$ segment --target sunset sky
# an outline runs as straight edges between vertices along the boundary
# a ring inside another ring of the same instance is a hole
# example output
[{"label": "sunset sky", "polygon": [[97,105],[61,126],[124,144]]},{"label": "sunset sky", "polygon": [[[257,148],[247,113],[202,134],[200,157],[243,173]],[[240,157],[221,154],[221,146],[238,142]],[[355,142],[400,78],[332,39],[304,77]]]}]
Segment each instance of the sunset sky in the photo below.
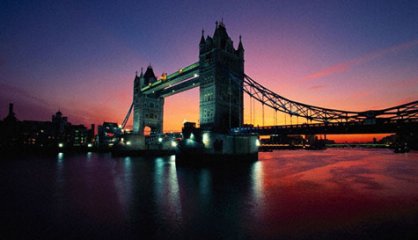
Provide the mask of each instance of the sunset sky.
[{"label": "sunset sky", "polygon": [[[364,110],[385,108],[418,99],[418,1],[211,1],[87,1],[11,1],[5,0],[0,2],[0,119],[6,116],[9,101],[14,103],[18,120],[48,120],[59,109],[75,124],[99,124],[106,120],[121,123],[131,103],[135,72],[151,64],[158,75],[164,72],[171,73],[198,60],[198,45],[203,27],[206,35],[213,35],[216,21],[222,19],[236,47],[241,34],[245,50],[245,72],[264,86],[287,98],[312,105],[345,110]],[[179,130],[184,120],[197,121],[199,109],[199,93],[196,89],[166,98],[164,130]],[[274,124],[272,112],[266,111],[265,125]],[[247,107],[245,122],[249,123],[249,112]],[[261,118],[259,114],[255,124],[261,124]],[[283,116],[279,114],[279,124],[284,122]],[[262,112],[259,105],[256,111]]]}]

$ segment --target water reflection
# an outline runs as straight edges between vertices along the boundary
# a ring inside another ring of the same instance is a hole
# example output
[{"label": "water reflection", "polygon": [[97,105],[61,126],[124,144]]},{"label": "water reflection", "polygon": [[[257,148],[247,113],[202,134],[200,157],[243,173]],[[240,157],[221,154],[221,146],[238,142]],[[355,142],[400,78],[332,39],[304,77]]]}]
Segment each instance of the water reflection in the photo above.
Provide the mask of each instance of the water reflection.
[{"label": "water reflection", "polygon": [[55,181],[56,185],[56,194],[59,195],[61,194],[61,190],[63,186],[65,180],[64,171],[64,153],[60,152],[57,154],[56,161],[56,169],[55,173],[56,177]]},{"label": "water reflection", "polygon": [[169,184],[168,185],[168,189],[169,201],[170,209],[175,212],[175,220],[176,224],[180,224],[178,223],[182,220],[181,203],[180,204],[179,186],[175,162],[173,158],[171,158],[169,163],[167,164],[168,168],[168,176],[167,176]]},{"label": "water reflection", "polygon": [[120,204],[124,210],[125,214],[129,211],[129,205],[132,200],[132,196],[134,185],[132,178],[133,173],[132,172],[132,157],[126,157],[122,159],[118,159],[115,164],[114,171],[114,186],[117,193]]},{"label": "water reflection", "polygon": [[59,165],[62,164],[62,163],[64,159],[64,153],[63,152],[59,152],[57,155],[57,158]]},{"label": "water reflection", "polygon": [[164,169],[165,171],[164,164],[164,159],[160,157],[159,157],[154,160],[154,190],[156,199],[158,206],[162,205],[165,198],[164,189],[166,181],[166,176],[164,176]]},{"label": "water reflection", "polygon": [[[4,217],[10,222],[7,226],[31,226],[29,232],[38,231],[37,236],[49,238],[70,234],[74,238],[132,238],[148,236],[155,239],[198,239],[262,239],[337,238],[346,234],[352,239],[362,238],[366,232],[374,237],[388,236],[401,239],[418,224],[418,160],[418,153],[396,155],[385,150],[342,150],[330,149],[325,151],[281,151],[269,153],[260,153],[260,160],[254,163],[229,166],[199,167],[176,166],[174,156],[159,158],[147,158],[135,157],[113,158],[109,155],[95,153],[76,155],[60,153],[50,158],[36,158],[25,161],[10,161],[1,168],[0,183],[7,183],[8,201],[2,205],[21,204],[4,211]],[[396,236],[392,235],[386,229],[395,230]]]},{"label": "water reflection", "polygon": [[125,171],[128,172],[131,170],[131,164],[132,160],[131,157],[125,157],[123,161],[124,165]]},{"label": "water reflection", "polygon": [[65,191],[64,188],[65,184],[64,165],[64,154],[63,152],[59,152],[56,157],[56,168],[55,175],[54,188],[53,199],[55,200],[52,205],[53,212],[56,214],[55,218],[59,218],[63,213],[65,208],[63,199],[65,195]]},{"label": "water reflection", "polygon": [[179,194],[179,185],[177,177],[176,167],[175,160],[172,156],[168,158],[156,158],[154,161],[155,168],[154,173],[154,188],[155,190],[154,195],[157,205],[158,209],[158,217],[162,224],[166,226],[170,231],[174,231],[173,228],[176,228],[180,223],[182,218],[180,197]]},{"label": "water reflection", "polygon": [[210,171],[207,169],[202,169],[200,175],[199,184],[200,194],[201,194],[203,199],[205,199],[209,200],[210,198],[210,194],[212,190],[211,187],[211,178]]},{"label": "water reflection", "polygon": [[253,200],[252,198],[252,202],[254,202],[254,213],[257,217],[261,217],[263,213],[264,199],[264,190],[263,186],[264,182],[264,175],[263,162],[261,161],[257,161],[252,165],[251,169],[251,173],[252,187],[251,185]]}]

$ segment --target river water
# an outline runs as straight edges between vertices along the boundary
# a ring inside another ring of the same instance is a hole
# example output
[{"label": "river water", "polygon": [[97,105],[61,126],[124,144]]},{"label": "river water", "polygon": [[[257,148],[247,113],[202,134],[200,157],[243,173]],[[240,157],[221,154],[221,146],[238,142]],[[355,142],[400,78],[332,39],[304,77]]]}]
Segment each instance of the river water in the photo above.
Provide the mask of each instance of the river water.
[{"label": "river water", "polygon": [[418,152],[395,154],[386,149],[329,149],[318,151],[293,150],[260,153],[259,161],[249,164],[203,168],[176,166],[174,156],[161,158],[124,157],[113,158],[108,154],[91,153],[74,155],[63,153],[48,157],[36,157],[2,158],[0,162],[1,212],[1,226],[0,239],[200,239],[408,239],[418,235]]}]

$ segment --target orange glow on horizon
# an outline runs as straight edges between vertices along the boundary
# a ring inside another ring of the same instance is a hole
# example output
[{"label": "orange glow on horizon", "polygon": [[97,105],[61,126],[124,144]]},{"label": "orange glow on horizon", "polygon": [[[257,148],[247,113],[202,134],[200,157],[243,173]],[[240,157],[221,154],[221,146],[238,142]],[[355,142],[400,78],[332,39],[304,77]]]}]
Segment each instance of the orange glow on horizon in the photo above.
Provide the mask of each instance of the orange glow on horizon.
[{"label": "orange glow on horizon", "polygon": [[391,134],[331,134],[326,136],[328,140],[333,140],[337,143],[355,143],[353,142],[362,143],[369,143],[373,142],[374,137],[378,141],[387,136],[393,135]]}]

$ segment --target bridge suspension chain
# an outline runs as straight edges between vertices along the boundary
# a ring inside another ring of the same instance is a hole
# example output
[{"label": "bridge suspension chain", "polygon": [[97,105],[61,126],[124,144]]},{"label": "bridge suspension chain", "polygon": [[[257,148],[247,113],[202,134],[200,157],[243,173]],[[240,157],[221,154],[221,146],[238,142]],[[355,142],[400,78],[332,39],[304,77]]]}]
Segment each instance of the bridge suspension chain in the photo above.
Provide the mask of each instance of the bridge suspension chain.
[{"label": "bridge suspension chain", "polygon": [[253,119],[253,99],[250,95],[250,124],[254,124]]},{"label": "bridge suspension chain", "polygon": [[[291,123],[293,116],[305,118],[309,122],[314,121],[322,123],[343,122],[363,122],[370,119],[372,121],[378,118],[391,120],[414,119],[418,119],[418,101],[416,101],[394,107],[378,110],[372,110],[360,112],[340,110],[320,107],[306,104],[290,100],[266,88],[247,75],[244,74],[241,78],[243,78],[243,90],[258,101],[267,106],[277,111],[285,113],[285,125],[286,123],[286,115],[289,114]],[[241,77],[231,72],[232,79],[239,80]]]},{"label": "bridge suspension chain", "polygon": [[122,127],[122,129],[124,129],[128,121],[132,111],[134,105],[133,101],[123,121],[121,125]]}]

